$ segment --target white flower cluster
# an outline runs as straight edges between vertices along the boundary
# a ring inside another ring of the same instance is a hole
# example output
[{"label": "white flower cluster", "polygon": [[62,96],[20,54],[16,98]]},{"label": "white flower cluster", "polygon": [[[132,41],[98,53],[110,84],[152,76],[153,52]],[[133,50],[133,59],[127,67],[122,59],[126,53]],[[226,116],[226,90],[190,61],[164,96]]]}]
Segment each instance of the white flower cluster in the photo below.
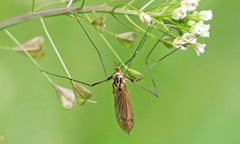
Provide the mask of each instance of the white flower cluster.
[{"label": "white flower cluster", "polygon": [[202,54],[205,50],[206,44],[202,44],[197,42],[197,38],[202,37],[209,37],[210,33],[209,34],[210,25],[208,24],[203,23],[210,20],[211,20],[213,16],[211,10],[206,10],[198,12],[196,10],[200,0],[182,0],[181,3],[180,7],[176,8],[173,12],[172,15],[172,19],[176,21],[179,21],[185,25],[189,29],[186,33],[184,30],[184,34],[175,38],[173,42],[173,46],[180,49],[185,50],[189,47],[193,48],[198,56]]}]

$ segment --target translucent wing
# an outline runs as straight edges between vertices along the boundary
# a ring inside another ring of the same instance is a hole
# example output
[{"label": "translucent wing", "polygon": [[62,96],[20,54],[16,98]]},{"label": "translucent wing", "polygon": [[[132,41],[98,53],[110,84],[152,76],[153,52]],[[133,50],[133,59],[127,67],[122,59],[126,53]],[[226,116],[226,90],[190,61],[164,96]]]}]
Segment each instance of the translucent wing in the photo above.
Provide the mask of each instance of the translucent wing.
[{"label": "translucent wing", "polygon": [[124,83],[123,82],[121,88],[117,87],[113,84],[113,92],[115,97],[114,99],[115,103],[116,117],[119,125],[122,129],[128,133],[131,131],[134,125],[134,123],[133,110],[128,97],[128,92],[126,88],[126,84]]}]

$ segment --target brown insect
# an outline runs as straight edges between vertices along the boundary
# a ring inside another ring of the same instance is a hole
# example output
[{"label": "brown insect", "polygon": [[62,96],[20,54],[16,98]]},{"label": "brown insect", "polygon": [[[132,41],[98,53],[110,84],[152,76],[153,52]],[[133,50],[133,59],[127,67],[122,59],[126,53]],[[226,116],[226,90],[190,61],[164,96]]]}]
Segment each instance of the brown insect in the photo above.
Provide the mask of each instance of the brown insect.
[{"label": "brown insect", "polygon": [[[154,82],[153,83],[153,87],[154,85],[155,92],[152,91],[134,82],[138,79],[134,80],[133,80],[125,75],[126,71],[127,72],[131,69],[128,69],[132,63],[134,58],[135,58],[142,47],[148,35],[152,28],[150,25],[144,34],[140,42],[134,52],[134,53],[125,64],[127,65],[127,68],[125,73],[121,72],[121,68],[122,67],[118,66],[115,67],[115,71],[111,76],[104,80],[91,84],[81,81],[70,78],[52,73],[42,70],[40,70],[48,74],[62,78],[68,79],[82,84],[85,85],[93,87],[104,82],[111,80],[113,80],[112,86],[113,88],[114,102],[116,114],[117,121],[119,125],[125,132],[130,133],[134,126],[134,116],[133,111],[128,95],[128,93],[126,85],[126,80],[131,82],[138,86],[139,87],[155,96],[159,96]],[[93,41],[90,37],[78,18],[75,16],[76,19],[79,24],[95,49],[101,61],[104,71],[105,76],[107,75],[106,72],[105,67],[103,63],[102,57],[99,51]],[[155,48],[157,44],[153,47]],[[148,71],[151,69],[147,69]],[[150,77],[152,78],[151,74]]]},{"label": "brown insect", "polygon": [[130,102],[128,96],[128,92],[126,86],[126,82],[125,80],[130,78],[125,77],[125,76],[121,71],[120,67],[118,65],[115,69],[115,72],[112,77],[113,81],[112,85],[113,89],[114,99],[116,115],[117,120],[119,125],[122,129],[128,133],[131,131],[134,125],[134,121],[133,110]]}]

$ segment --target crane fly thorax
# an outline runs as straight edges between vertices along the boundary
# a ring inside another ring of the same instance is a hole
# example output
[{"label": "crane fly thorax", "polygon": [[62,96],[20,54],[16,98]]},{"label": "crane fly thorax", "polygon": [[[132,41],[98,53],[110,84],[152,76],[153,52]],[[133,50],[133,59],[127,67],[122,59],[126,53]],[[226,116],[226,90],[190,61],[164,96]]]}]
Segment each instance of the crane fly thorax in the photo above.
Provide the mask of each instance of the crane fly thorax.
[{"label": "crane fly thorax", "polygon": [[113,85],[120,90],[122,89],[122,87],[125,83],[124,75],[120,72],[116,72],[113,76]]}]

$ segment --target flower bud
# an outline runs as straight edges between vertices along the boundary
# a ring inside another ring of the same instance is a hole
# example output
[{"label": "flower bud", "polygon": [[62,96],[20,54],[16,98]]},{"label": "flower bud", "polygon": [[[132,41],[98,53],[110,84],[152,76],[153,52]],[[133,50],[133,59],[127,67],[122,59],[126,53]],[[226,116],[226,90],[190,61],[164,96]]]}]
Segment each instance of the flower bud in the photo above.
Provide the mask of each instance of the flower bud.
[{"label": "flower bud", "polygon": [[167,48],[173,48],[172,42],[173,40],[173,38],[167,35],[165,35],[162,37],[163,43]]},{"label": "flower bud", "polygon": [[185,48],[186,41],[182,39],[184,38],[181,37],[176,37],[173,41],[172,43],[173,47],[178,48],[176,49],[187,50],[186,46]]},{"label": "flower bud", "polygon": [[55,87],[57,93],[60,97],[61,105],[62,103],[63,108],[68,109],[72,109],[72,108],[74,105],[76,101],[76,98],[74,94],[73,90],[57,85]]},{"label": "flower bud", "polygon": [[106,26],[104,22],[105,22],[105,17],[102,16],[102,17],[97,18],[92,21],[91,23],[101,34]]},{"label": "flower bud", "polygon": [[73,86],[75,91],[77,95],[77,97],[79,104],[84,105],[82,104],[86,104],[85,103],[91,96],[92,95],[90,91],[89,90],[78,83],[77,82],[73,82]]},{"label": "flower bud", "polygon": [[197,21],[191,20],[189,20],[187,23],[188,26],[192,26],[197,23],[195,22]]},{"label": "flower bud", "polygon": [[143,12],[141,12],[139,16],[140,19],[142,23],[149,25],[152,25],[153,23],[151,16]]},{"label": "flower bud", "polygon": [[124,33],[116,34],[116,38],[123,44],[128,47],[134,46],[133,45],[136,39],[137,35],[135,32],[126,32]]},{"label": "flower bud", "polygon": [[187,43],[196,43],[197,41],[197,39],[195,35],[191,33],[186,32],[188,33],[184,33],[182,36],[182,39]]},{"label": "flower bud", "polygon": [[139,72],[136,70],[132,69],[128,69],[128,74],[130,78],[134,80],[137,79],[138,80],[143,78],[143,75]]},{"label": "flower bud", "polygon": [[[44,49],[43,45],[44,43],[44,38],[40,36],[39,37],[35,37],[22,44],[23,48],[34,58],[39,58],[43,56],[45,52]],[[20,47],[18,47],[16,48],[13,49],[19,52],[24,52],[24,50]]]}]

